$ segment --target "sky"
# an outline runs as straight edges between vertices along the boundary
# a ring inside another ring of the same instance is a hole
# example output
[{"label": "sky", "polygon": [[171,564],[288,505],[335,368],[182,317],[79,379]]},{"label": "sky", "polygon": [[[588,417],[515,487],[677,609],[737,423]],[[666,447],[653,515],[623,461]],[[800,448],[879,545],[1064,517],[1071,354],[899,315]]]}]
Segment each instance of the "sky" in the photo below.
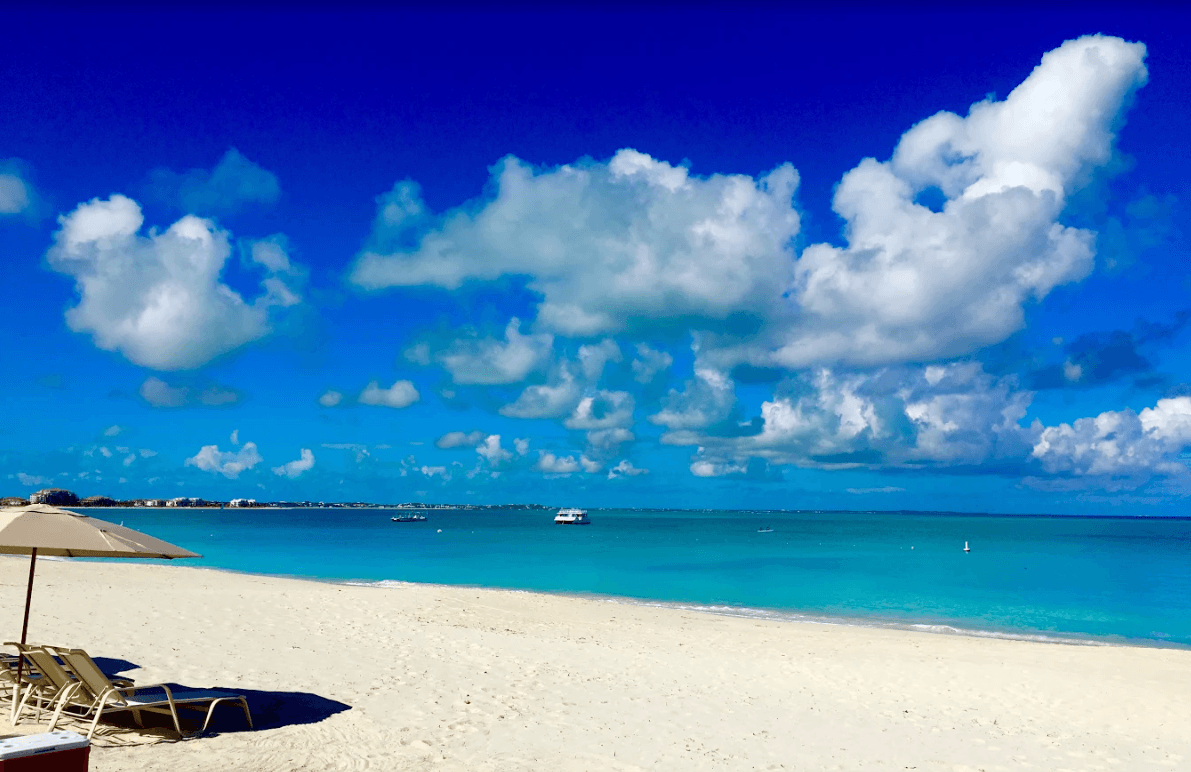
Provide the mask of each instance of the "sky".
[{"label": "sky", "polygon": [[1191,515],[1191,267],[1187,261],[1191,123],[1189,14],[1141,5],[1129,11],[1073,8],[947,11],[940,8],[755,10],[401,11],[2,13],[10,35],[0,53],[0,240],[8,309],[0,319],[0,494],[23,495],[53,485],[84,495],[637,507],[901,510],[1144,515]]}]

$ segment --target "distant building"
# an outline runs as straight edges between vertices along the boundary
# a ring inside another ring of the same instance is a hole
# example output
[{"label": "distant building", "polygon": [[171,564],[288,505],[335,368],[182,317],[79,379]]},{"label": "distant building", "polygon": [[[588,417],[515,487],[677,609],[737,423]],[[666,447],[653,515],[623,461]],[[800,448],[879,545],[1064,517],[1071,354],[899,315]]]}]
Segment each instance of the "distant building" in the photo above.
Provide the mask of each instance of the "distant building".
[{"label": "distant building", "polygon": [[29,500],[30,504],[45,504],[55,506],[77,506],[79,502],[78,496],[69,490],[54,488],[46,488],[38,491],[30,495]]},{"label": "distant building", "polygon": [[229,507],[254,507],[257,503],[255,499],[248,499],[239,498],[233,499],[229,502]]},{"label": "distant building", "polygon": [[6,497],[1,499],[0,500],[0,506],[4,507],[15,506],[23,506],[29,503],[26,499],[18,497]]},{"label": "distant building", "polygon": [[109,507],[116,506],[118,502],[106,496],[90,496],[82,499],[79,503],[80,506],[93,507]]},{"label": "distant building", "polygon": [[185,497],[179,497],[165,501],[165,507],[186,507],[198,505],[201,501],[200,499]]}]

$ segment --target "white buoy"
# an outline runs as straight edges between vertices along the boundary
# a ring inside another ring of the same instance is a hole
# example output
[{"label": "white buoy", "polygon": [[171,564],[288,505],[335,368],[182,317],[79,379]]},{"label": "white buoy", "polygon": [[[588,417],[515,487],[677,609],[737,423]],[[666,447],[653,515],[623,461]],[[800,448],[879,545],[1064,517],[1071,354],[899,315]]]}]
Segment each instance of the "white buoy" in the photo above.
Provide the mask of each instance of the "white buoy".
[{"label": "white buoy", "polygon": [[438,533],[442,533],[442,529],[438,529],[437,532]]},{"label": "white buoy", "polygon": [[971,550],[967,541],[965,541],[964,552],[969,554]]}]

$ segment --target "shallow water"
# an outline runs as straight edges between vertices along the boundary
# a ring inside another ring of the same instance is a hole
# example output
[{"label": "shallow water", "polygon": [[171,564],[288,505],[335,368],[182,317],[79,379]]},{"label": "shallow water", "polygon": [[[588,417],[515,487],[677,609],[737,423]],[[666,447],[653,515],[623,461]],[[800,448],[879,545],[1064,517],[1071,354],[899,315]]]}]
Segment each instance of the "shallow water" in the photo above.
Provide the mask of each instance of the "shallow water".
[{"label": "shallow water", "polygon": [[[550,512],[538,510],[428,511],[427,522],[393,523],[394,510],[292,510],[104,509],[91,512],[98,517],[123,523],[203,554],[190,564],[249,572],[362,582],[404,581],[600,595],[696,607],[721,612],[895,626],[922,626],[987,634],[1191,646],[1191,519],[1158,519],[982,516],[945,514],[678,512],[592,510],[590,526],[555,526]],[[773,527],[773,533],[758,533],[761,524]]]}]

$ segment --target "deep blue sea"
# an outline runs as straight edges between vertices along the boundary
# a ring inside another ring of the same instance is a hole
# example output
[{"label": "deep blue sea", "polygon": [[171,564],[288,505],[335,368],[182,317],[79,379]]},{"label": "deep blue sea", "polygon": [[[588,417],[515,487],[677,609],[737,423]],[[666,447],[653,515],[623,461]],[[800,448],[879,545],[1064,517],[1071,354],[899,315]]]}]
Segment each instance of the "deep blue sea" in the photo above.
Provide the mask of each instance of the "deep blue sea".
[{"label": "deep blue sea", "polygon": [[[393,523],[397,510],[302,509],[107,509],[90,511],[94,516],[123,523],[204,555],[186,564],[247,572],[366,583],[391,581],[480,586],[602,596],[691,607],[724,613],[898,627],[927,626],[980,634],[1191,646],[1191,519],[1169,519],[814,512],[765,513],[590,510],[591,526],[556,526],[544,510],[428,511],[426,523]],[[772,533],[758,533],[761,524],[774,528]]]}]

